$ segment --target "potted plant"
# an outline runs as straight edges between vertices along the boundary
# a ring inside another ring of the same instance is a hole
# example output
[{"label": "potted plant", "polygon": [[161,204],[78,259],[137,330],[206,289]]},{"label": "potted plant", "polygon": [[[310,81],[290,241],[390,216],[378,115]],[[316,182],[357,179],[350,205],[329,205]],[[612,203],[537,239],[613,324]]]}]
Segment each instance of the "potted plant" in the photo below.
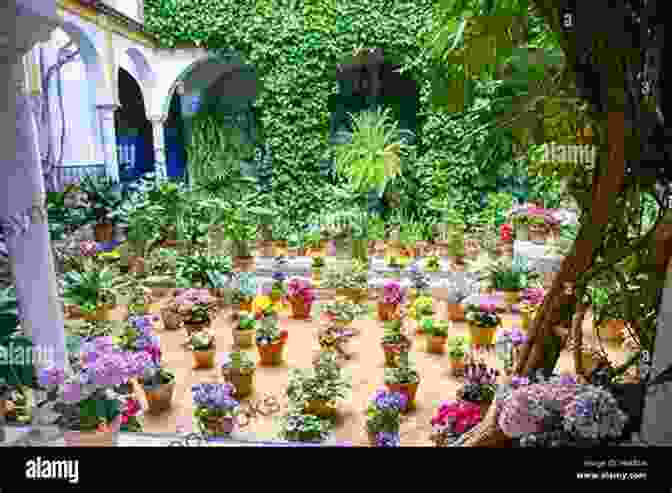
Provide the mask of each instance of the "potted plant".
[{"label": "potted plant", "polygon": [[255,273],[247,272],[240,272],[235,275],[234,282],[233,302],[238,306],[238,310],[252,312],[252,304],[257,293],[257,278]]},{"label": "potted plant", "polygon": [[188,345],[192,351],[195,369],[209,369],[214,367],[216,350],[216,342],[214,333],[205,330],[201,330],[191,334],[188,339]]},{"label": "potted plant", "polygon": [[252,306],[253,314],[257,320],[263,323],[264,320],[269,319],[275,320],[277,323],[278,317],[276,309],[276,302],[275,304],[269,296],[264,295],[255,297]]},{"label": "potted plant", "polygon": [[40,370],[38,380],[40,387],[48,392],[49,399],[53,404],[53,411],[60,415],[56,423],[63,429],[66,446],[115,446],[122,419],[121,399],[119,387],[127,384],[131,379],[141,377],[151,362],[146,352],[127,352],[115,347],[110,337],[100,337],[83,342],[77,352],[77,356],[72,357],[67,372],[58,367],[50,366]]},{"label": "potted plant", "polygon": [[402,413],[415,407],[415,399],[418,387],[420,381],[419,374],[416,369],[412,366],[409,360],[409,354],[407,350],[400,353],[398,366],[384,369],[385,373],[384,381],[386,386],[390,392],[397,392],[407,395],[406,407],[402,408]]},{"label": "potted plant", "polygon": [[410,350],[412,344],[411,341],[403,331],[403,324],[401,320],[395,319],[384,323],[384,334],[381,340],[381,344],[385,358],[385,365],[388,367],[396,367],[398,364],[399,355]]},{"label": "potted plant", "polygon": [[466,320],[465,315],[465,310],[464,301],[470,296],[478,293],[478,284],[465,278],[457,282],[451,282],[449,286],[448,295],[446,302],[446,318],[454,322],[462,322]]},{"label": "potted plant", "polygon": [[148,367],[140,382],[145,394],[149,413],[154,415],[159,414],[171,408],[175,387],[175,374],[159,365]]},{"label": "potted plant", "polygon": [[383,288],[383,295],[382,299],[378,304],[378,314],[379,320],[384,322],[395,318],[394,314],[404,299],[404,291],[399,283],[394,281],[388,281]]},{"label": "potted plant", "polygon": [[266,293],[270,296],[272,303],[277,303],[281,301],[285,298],[286,294],[286,290],[285,281],[287,277],[286,273],[279,271],[273,272],[272,278],[273,282],[269,293]]},{"label": "potted plant", "polygon": [[216,300],[204,289],[188,289],[183,292],[178,294],[174,300],[174,305],[182,320],[182,323],[186,329],[189,335],[210,326],[212,321],[216,304]]},{"label": "potted plant", "polygon": [[152,246],[160,239],[160,231],[161,219],[164,212],[163,207],[156,205],[139,204],[136,206],[131,206],[126,214],[127,226],[127,243],[129,248],[128,265],[129,272],[133,273],[144,274],[146,270],[146,265],[145,258]]},{"label": "potted plant", "polygon": [[114,215],[120,208],[123,203],[123,196],[121,190],[120,185],[108,178],[103,178],[87,176],[80,183],[80,190],[86,195],[86,199],[90,205],[95,223],[94,230],[95,240],[98,242],[111,242],[114,238]]},{"label": "potted plant", "polygon": [[148,354],[152,362],[157,365],[160,363],[161,355],[160,341],[158,337],[154,332],[154,326],[155,318],[150,316],[131,316],[122,326],[119,335],[114,338],[115,343],[123,350],[134,352],[144,352]]},{"label": "potted plant", "polygon": [[528,288],[523,290],[521,298],[520,312],[521,316],[521,323],[523,331],[527,331],[530,323],[534,318],[542,305],[545,297],[545,290],[542,288]]},{"label": "potted plant", "polygon": [[368,265],[355,261],[351,263],[344,263],[327,270],[323,287],[330,289],[335,289],[337,295],[346,296],[354,302],[358,304],[367,299],[368,295]]},{"label": "potted plant", "polygon": [[320,256],[314,256],[312,262],[312,277],[314,281],[319,281],[321,278],[322,269],[324,268],[325,264],[324,257]]},{"label": "potted plant", "polygon": [[272,318],[264,318],[257,329],[256,338],[256,343],[260,358],[260,364],[266,366],[275,366],[280,365],[283,361],[283,352],[289,333],[285,330],[280,330],[276,320]]},{"label": "potted plant", "polygon": [[256,369],[255,363],[246,352],[238,350],[234,352],[227,354],[221,366],[223,376],[226,382],[234,385],[234,396],[238,399],[246,397],[252,394],[254,387],[254,377]]},{"label": "potted plant", "polygon": [[621,340],[626,325],[624,320],[610,317],[611,313],[615,311],[612,306],[611,297],[609,289],[602,287],[589,287],[591,306],[594,316],[594,330],[596,335],[606,340]]},{"label": "potted plant", "polygon": [[457,395],[459,399],[475,403],[481,406],[481,411],[482,417],[486,415],[490,405],[494,401],[497,385],[496,381],[499,374],[496,370],[489,368],[484,362],[471,362],[465,365],[464,374],[464,385],[458,390]]},{"label": "potted plant", "polygon": [[532,273],[523,267],[514,264],[510,265],[506,262],[497,262],[494,267],[490,279],[491,285],[494,290],[503,291],[504,301],[510,311],[512,307],[520,302],[521,291],[528,287],[530,278]]},{"label": "potted plant", "polygon": [[446,447],[458,440],[463,434],[472,429],[481,422],[482,418],[481,409],[481,405],[466,401],[448,401],[442,403],[433,417],[431,421],[432,429],[430,436],[430,440],[434,443],[436,447]]},{"label": "potted plant", "polygon": [[512,330],[506,329],[497,334],[496,345],[496,352],[498,357],[503,364],[506,373],[510,375],[519,357],[520,347],[527,342],[527,336],[520,330],[516,328],[510,329]]},{"label": "potted plant", "polygon": [[343,296],[337,296],[333,302],[327,303],[322,306],[323,317],[331,324],[342,329],[347,328],[361,311],[351,300]]},{"label": "potted plant", "polygon": [[177,270],[177,261],[178,253],[176,250],[167,248],[160,248],[152,251],[149,255],[147,264],[147,268],[149,275],[144,281],[145,285],[152,289],[152,295],[158,298],[172,295],[176,285],[175,279]]},{"label": "potted plant", "polygon": [[[416,299],[411,306],[408,312],[408,315],[410,319],[418,321],[424,318],[433,316],[435,314],[434,303],[432,297],[427,295],[423,295],[416,298]],[[418,334],[422,333],[421,327],[418,325]]]},{"label": "potted plant", "polygon": [[468,305],[465,310],[470,333],[470,339],[473,345],[478,346],[491,346],[494,342],[494,336],[498,327],[500,327],[502,323],[501,317],[497,314],[495,305],[481,304],[483,305]]},{"label": "potted plant", "polygon": [[456,336],[448,338],[448,354],[450,366],[454,375],[462,374],[465,364],[465,359],[468,347],[468,339],[463,336]]},{"label": "potted plant", "polygon": [[237,313],[235,323],[233,329],[233,339],[236,346],[240,348],[246,348],[254,345],[257,321],[253,313],[244,311],[242,311]]},{"label": "potted plant", "polygon": [[63,299],[66,304],[74,305],[86,320],[109,320],[111,311],[116,303],[116,297],[113,290],[115,281],[115,277],[112,271],[104,267],[102,268],[95,268],[81,272],[74,271],[66,272],[63,277]]},{"label": "potted plant", "polygon": [[234,431],[240,409],[240,403],[232,397],[235,390],[233,386],[228,384],[205,383],[192,386],[192,396],[194,404],[194,416],[200,429],[203,433],[213,437],[228,436]]},{"label": "potted plant", "polygon": [[426,318],[421,321],[431,321],[423,327],[423,331],[427,338],[427,350],[429,353],[440,354],[444,353],[450,327],[449,322],[435,320],[431,318]]},{"label": "potted plant", "polygon": [[372,446],[399,446],[399,435],[402,411],[407,407],[408,395],[398,392],[391,392],[388,390],[378,390],[370,401],[368,405],[366,414],[367,418],[365,428],[369,441]]},{"label": "potted plant", "polygon": [[315,290],[312,284],[309,280],[300,278],[292,278],[288,284],[287,290],[288,298],[292,308],[292,318],[299,320],[305,320],[311,317],[310,316],[312,305],[316,298]]},{"label": "potted plant", "polygon": [[311,371],[295,369],[290,372],[289,382],[286,393],[291,402],[297,406],[302,406],[305,414],[311,414],[323,418],[333,418],[336,414],[336,404],[339,399],[345,399],[352,387],[350,379],[345,377],[337,363],[336,354],[331,351],[322,351],[315,362]]},{"label": "potted plant", "polygon": [[426,259],[425,264],[425,270],[428,272],[438,272],[440,269],[440,261],[439,257],[435,255],[431,255]]},{"label": "potted plant", "polygon": [[283,417],[281,424],[280,438],[292,442],[317,443],[326,441],[330,436],[333,426],[330,421],[314,415],[304,413],[299,409],[292,409],[287,415]]}]

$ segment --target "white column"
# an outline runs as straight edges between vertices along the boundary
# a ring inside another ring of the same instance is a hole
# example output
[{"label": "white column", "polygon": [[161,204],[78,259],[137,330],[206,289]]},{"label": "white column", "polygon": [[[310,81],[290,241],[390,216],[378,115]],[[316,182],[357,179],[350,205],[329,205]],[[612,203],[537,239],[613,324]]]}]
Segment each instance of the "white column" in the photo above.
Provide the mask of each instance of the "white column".
[{"label": "white column", "polygon": [[119,181],[119,169],[117,151],[117,144],[114,113],[120,107],[115,104],[96,105],[98,113],[100,125],[101,145],[105,162],[106,172],[107,176],[117,182]]},{"label": "white column", "polygon": [[166,151],[165,148],[165,136],[164,125],[167,117],[159,116],[153,116],[151,120],[153,131],[153,141],[155,164],[155,172],[157,176],[163,178],[167,177]]},{"label": "white column", "polygon": [[[51,254],[49,231],[44,206],[44,186],[38,151],[36,126],[28,97],[24,88],[24,72],[22,64],[18,62],[13,65],[14,81],[10,88],[10,100],[16,104],[16,124],[15,155],[12,146],[1,146],[0,152],[0,227],[5,235],[21,313],[21,325],[27,336],[31,337],[35,348],[34,363],[39,368],[51,363],[64,367],[66,363],[63,311],[57,290],[53,258]],[[3,112],[0,117],[5,119],[4,129],[11,126],[13,118],[12,112]]]},{"label": "white column", "polygon": [[[672,446],[672,383],[667,383],[658,387],[646,397],[643,414],[642,433],[643,440],[654,446]],[[664,288],[658,317],[655,344],[655,351],[652,362],[653,374],[655,376],[672,364],[672,333],[669,329],[672,325],[672,259],[668,265],[666,284]]]}]

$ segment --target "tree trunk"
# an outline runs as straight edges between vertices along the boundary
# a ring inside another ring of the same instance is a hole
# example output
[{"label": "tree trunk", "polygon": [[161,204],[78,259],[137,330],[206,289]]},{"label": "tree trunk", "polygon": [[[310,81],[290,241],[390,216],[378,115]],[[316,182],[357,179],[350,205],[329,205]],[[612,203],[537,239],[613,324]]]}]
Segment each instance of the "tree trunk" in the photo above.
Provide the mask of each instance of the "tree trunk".
[{"label": "tree trunk", "polygon": [[593,179],[593,191],[591,217],[583,222],[573,248],[569,255],[565,258],[550,290],[546,297],[539,314],[531,323],[529,341],[522,349],[520,359],[515,370],[517,374],[525,374],[544,367],[550,371],[557,361],[558,354],[549,355],[546,343],[553,335],[556,326],[561,322],[563,305],[576,305],[574,286],[579,276],[590,268],[593,262],[594,256],[604,237],[604,231],[617,198],[623,187],[625,174],[624,144],[624,114],[620,112],[611,112],[608,116],[603,135],[608,135],[608,142],[602,144],[598,158],[598,166]]}]

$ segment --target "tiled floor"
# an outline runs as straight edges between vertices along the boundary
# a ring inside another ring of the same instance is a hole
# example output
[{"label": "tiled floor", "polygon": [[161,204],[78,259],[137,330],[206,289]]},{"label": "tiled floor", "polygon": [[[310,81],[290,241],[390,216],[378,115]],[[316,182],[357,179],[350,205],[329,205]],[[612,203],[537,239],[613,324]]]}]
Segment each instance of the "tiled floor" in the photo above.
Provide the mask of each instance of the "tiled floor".
[{"label": "tiled floor", "polygon": [[[365,445],[367,441],[364,432],[364,412],[368,399],[383,383],[383,355],[380,343],[383,327],[374,319],[360,319],[352,325],[362,333],[352,339],[348,349],[355,356],[345,364],[345,369],[352,377],[353,389],[350,398],[339,404],[339,417],[335,432],[337,441]],[[453,399],[461,382],[450,374],[446,356],[429,354],[424,351],[424,337],[416,337],[411,356],[422,376],[417,397],[417,409],[406,417],[401,429],[401,439],[404,446],[429,446],[430,419],[440,400]],[[175,372],[177,381],[173,409],[159,416],[145,415],[145,428],[146,432],[175,432],[178,427],[187,430],[191,428],[192,403],[190,389],[196,383],[223,381],[219,370],[193,370],[191,353],[181,346],[185,338],[184,331],[165,331],[159,322],[158,332],[160,336],[165,367]],[[286,363],[279,367],[259,367],[256,373],[256,397],[266,394],[275,395],[286,407],[286,400],[283,396],[289,368],[309,368],[317,347],[315,335],[317,323],[291,320],[288,312],[280,316],[280,327],[290,330],[286,352]],[[218,352],[226,352],[232,349],[230,310],[224,308],[212,325],[216,329]],[[277,415],[257,418],[242,432],[253,432],[261,441],[275,438],[278,430]],[[570,353],[563,353],[558,366],[562,370],[572,371],[573,363]],[[622,361],[623,354],[615,343],[606,348],[615,361]],[[454,325],[453,335],[467,334],[466,324],[460,323]],[[510,327],[517,323],[517,317],[504,315],[504,325]],[[587,320],[583,329],[587,340],[592,339],[591,322]],[[257,360],[256,348],[248,351]],[[488,356],[492,363],[497,364],[493,353]],[[154,311],[159,312],[156,304]]]}]

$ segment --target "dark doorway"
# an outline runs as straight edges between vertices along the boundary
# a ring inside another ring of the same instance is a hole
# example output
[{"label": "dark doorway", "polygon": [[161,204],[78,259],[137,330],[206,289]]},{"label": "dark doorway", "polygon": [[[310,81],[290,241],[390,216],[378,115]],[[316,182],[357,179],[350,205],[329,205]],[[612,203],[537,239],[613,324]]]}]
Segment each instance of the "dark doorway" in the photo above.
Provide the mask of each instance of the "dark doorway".
[{"label": "dark doorway", "polygon": [[171,99],[168,117],[164,126],[164,137],[166,148],[166,165],[168,178],[186,178],[185,174],[186,170],[185,132],[182,114],[182,97],[176,90]]},{"label": "dark doorway", "polygon": [[147,119],[144,102],[140,87],[135,79],[125,69],[119,68],[119,95],[120,107],[115,114],[115,121],[121,181],[130,181],[145,173],[153,171],[154,167],[153,135],[151,122]]}]

